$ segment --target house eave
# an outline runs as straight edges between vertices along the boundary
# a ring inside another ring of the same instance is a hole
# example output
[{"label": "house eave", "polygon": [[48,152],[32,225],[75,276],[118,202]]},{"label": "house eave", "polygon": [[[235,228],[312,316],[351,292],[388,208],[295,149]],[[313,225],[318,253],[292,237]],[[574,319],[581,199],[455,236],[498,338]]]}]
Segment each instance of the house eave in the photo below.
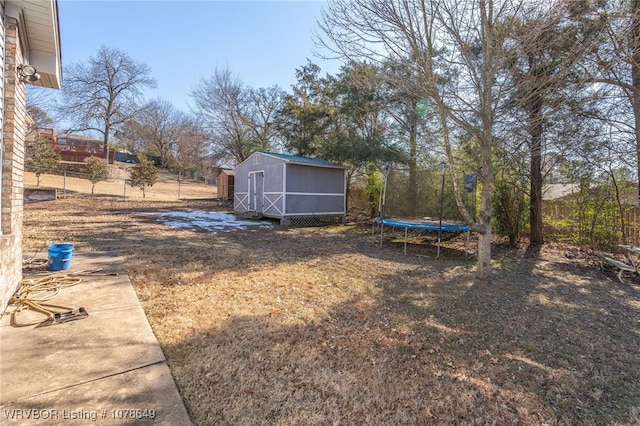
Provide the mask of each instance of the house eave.
[{"label": "house eave", "polygon": [[39,80],[28,83],[37,86],[60,89],[62,82],[62,72],[61,49],[58,8],[57,0],[6,0],[5,5],[5,14],[18,20],[21,29],[24,33],[23,41],[24,57],[26,63],[35,67],[40,76]]}]

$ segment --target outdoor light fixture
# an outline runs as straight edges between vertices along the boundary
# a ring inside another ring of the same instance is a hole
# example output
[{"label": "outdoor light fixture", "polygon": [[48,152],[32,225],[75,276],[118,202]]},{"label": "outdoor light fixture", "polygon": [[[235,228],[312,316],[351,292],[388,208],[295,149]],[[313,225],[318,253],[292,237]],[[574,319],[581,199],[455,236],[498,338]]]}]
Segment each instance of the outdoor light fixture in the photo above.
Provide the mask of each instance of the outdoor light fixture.
[{"label": "outdoor light fixture", "polygon": [[20,76],[20,80],[24,82],[34,82],[39,80],[40,76],[37,72],[36,68],[31,65],[20,65],[17,70]]}]

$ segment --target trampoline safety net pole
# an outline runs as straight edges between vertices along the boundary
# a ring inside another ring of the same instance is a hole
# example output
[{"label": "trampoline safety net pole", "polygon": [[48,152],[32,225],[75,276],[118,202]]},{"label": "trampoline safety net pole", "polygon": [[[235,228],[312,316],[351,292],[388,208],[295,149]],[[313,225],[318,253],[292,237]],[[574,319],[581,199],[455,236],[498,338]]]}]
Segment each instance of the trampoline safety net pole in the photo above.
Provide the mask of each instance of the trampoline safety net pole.
[{"label": "trampoline safety net pole", "polygon": [[391,169],[392,163],[387,163],[382,167],[383,175],[383,189],[380,196],[379,208],[380,230],[380,236],[379,247],[382,247],[383,232],[385,212],[386,202],[386,195],[388,179],[389,174]]},{"label": "trampoline safety net pole", "polygon": [[439,221],[438,234],[437,249],[437,253],[436,258],[439,258],[440,252],[440,248],[442,232],[443,205],[444,197],[445,173],[446,163],[443,161],[441,164],[442,177],[441,186],[440,202],[439,211]]}]

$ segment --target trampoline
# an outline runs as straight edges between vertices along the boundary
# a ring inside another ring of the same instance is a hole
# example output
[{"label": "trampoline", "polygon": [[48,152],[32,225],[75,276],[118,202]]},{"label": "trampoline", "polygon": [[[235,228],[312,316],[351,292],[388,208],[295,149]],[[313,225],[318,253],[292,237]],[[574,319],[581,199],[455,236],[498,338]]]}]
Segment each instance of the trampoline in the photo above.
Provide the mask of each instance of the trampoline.
[{"label": "trampoline", "polygon": [[417,215],[418,218],[414,219],[399,218],[393,214],[386,216],[387,208],[387,193],[392,163],[386,164],[383,168],[383,189],[380,194],[379,213],[377,217],[373,220],[372,231],[374,236],[379,235],[379,246],[382,247],[384,227],[404,229],[404,253],[407,254],[407,243],[409,230],[426,231],[438,231],[437,246],[437,253],[436,258],[440,257],[440,248],[442,232],[449,232],[466,233],[466,255],[469,256],[469,245],[471,228],[468,224],[462,223],[456,223],[449,221],[443,221],[443,208],[445,184],[445,163],[440,163],[441,169],[441,185],[440,192],[438,220],[429,220],[428,215]]},{"label": "trampoline", "polygon": [[432,221],[424,221],[390,218],[382,218],[379,216],[374,219],[373,226],[373,233],[376,234],[376,226],[379,226],[380,244],[380,248],[382,245],[383,230],[385,225],[392,228],[397,228],[404,229],[404,253],[407,254],[407,242],[409,230],[417,230],[438,231],[437,252],[436,259],[440,254],[441,232],[452,232],[467,233],[466,237],[467,257],[471,230],[470,226],[463,224],[457,224],[443,223]]}]

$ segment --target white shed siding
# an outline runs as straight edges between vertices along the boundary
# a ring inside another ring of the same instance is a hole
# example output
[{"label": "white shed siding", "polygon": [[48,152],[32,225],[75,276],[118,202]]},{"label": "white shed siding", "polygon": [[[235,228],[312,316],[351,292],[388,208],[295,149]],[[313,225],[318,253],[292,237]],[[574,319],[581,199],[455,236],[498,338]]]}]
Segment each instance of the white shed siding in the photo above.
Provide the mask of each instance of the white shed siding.
[{"label": "white shed siding", "polygon": [[[284,166],[282,161],[265,155],[261,153],[255,153],[241,164],[237,166],[234,172],[235,178],[234,209],[241,212],[258,211],[266,215],[263,209],[270,213],[274,213],[283,210],[282,193],[283,193],[282,172]],[[259,202],[255,202],[256,190],[262,198]],[[260,188],[256,188],[255,183],[260,180]]]},{"label": "white shed siding", "polygon": [[344,185],[345,174],[343,169],[310,166],[295,164],[287,164],[286,198],[286,216],[307,215],[344,215],[345,202]]},{"label": "white shed siding", "polygon": [[234,210],[241,212],[252,212],[259,213],[266,217],[281,219],[295,217],[343,216],[345,212],[345,170],[341,166],[319,160],[283,155],[257,152],[235,168],[234,172],[236,179],[234,198]]}]

